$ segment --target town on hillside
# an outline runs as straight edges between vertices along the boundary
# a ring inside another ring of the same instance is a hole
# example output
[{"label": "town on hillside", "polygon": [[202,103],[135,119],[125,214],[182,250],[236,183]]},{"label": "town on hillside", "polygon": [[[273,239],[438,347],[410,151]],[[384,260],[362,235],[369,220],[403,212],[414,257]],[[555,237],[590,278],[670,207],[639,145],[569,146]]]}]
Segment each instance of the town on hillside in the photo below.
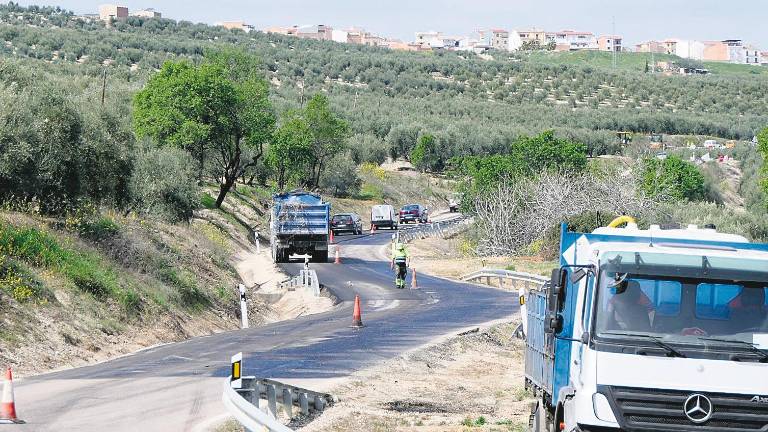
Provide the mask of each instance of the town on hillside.
[{"label": "town on hillside", "polygon": [[[673,55],[685,59],[763,66],[768,66],[768,52],[739,39],[709,40],[705,41],[674,38],[644,41],[632,47],[625,45],[622,35],[597,35],[593,32],[568,30],[552,31],[537,28],[508,30],[499,28],[479,29],[466,36],[448,35],[440,31],[415,31],[413,41],[408,42],[376,34],[359,27],[340,29],[324,24],[271,26],[260,31],[306,39],[336,41],[340,43],[357,44],[406,51],[433,51],[437,50],[470,51],[481,54],[491,50],[506,51],[522,51],[545,50],[559,52],[586,51],[621,52],[635,52]],[[111,4],[99,5],[98,14],[82,15],[86,19],[99,19],[109,22],[133,16],[143,18],[162,18],[161,13],[151,8],[129,12],[129,7]],[[229,29],[236,29],[248,32],[258,29],[242,20],[220,21],[213,24]],[[681,68],[680,73],[708,73],[705,69]],[[667,63],[661,62],[661,70],[667,70]]]}]

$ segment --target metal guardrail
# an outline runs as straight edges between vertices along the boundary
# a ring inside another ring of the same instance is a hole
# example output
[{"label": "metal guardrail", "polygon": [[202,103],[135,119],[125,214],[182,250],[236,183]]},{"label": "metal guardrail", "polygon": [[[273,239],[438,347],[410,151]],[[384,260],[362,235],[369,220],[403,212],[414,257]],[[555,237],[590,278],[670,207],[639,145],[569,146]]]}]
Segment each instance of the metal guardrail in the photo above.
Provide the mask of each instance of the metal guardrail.
[{"label": "metal guardrail", "polygon": [[512,282],[513,289],[517,289],[517,283],[521,282],[525,284],[536,284],[540,285],[545,283],[549,280],[543,276],[527,273],[501,269],[481,269],[481,270],[462,276],[462,280],[467,281],[476,281],[485,278],[486,280],[486,284],[490,284],[491,279],[498,279],[501,287],[504,288],[504,281],[508,280]]},{"label": "metal guardrail", "polygon": [[305,268],[300,271],[299,275],[282,282],[281,282],[279,286],[281,290],[293,291],[297,288],[302,288],[306,290],[316,297],[320,296],[320,288],[319,279],[315,270]]},{"label": "metal guardrail", "polygon": [[549,279],[542,276],[528,273],[499,269],[482,269],[464,276],[463,275],[462,280],[470,282],[482,282],[485,278],[485,284],[490,286],[493,279],[498,280],[499,287],[503,289],[507,289],[506,281],[511,282],[511,290],[515,290],[518,292],[521,311],[522,323],[515,333],[522,338],[527,334],[528,324],[527,305],[528,293],[532,290],[543,290]]},{"label": "metal guardrail", "polygon": [[255,377],[242,377],[242,389],[233,389],[231,383],[231,376],[224,383],[222,399],[229,412],[250,432],[291,432],[291,429],[278,420],[278,408],[288,418],[294,418],[294,408],[298,408],[301,415],[309,415],[311,411],[322,411],[335,401],[329,394],[320,393],[268,379],[259,379]]},{"label": "metal guardrail", "polygon": [[400,241],[407,243],[417,239],[424,239],[428,237],[435,237],[446,238],[466,230],[473,221],[471,217],[462,216],[446,221],[434,222],[406,228],[402,226],[399,235]]}]

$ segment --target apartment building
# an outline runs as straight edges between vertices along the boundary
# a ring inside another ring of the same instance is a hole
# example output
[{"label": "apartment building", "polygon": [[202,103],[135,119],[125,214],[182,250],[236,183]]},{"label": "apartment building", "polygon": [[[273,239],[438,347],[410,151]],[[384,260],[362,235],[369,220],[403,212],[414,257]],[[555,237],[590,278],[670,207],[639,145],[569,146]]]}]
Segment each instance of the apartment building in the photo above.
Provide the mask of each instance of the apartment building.
[{"label": "apartment building", "polygon": [[762,54],[759,49],[750,45],[744,46],[746,64],[751,65],[761,65],[762,61]]},{"label": "apartment building", "polygon": [[531,29],[533,30],[513,30],[509,35],[509,50],[518,50],[525,43],[538,41],[541,45],[545,45],[547,42],[547,33],[543,30]]},{"label": "apartment building", "polygon": [[292,27],[273,26],[265,29],[264,30],[265,33],[271,33],[285,35],[291,35],[295,34],[295,29],[296,28]]},{"label": "apartment building", "polygon": [[109,22],[113,19],[123,19],[129,17],[129,12],[128,7],[111,4],[103,4],[98,7],[99,17],[101,20]]},{"label": "apartment building", "polygon": [[161,13],[152,8],[146,8],[148,9],[143,9],[135,11],[131,14],[132,16],[144,18],[159,18],[163,17]]},{"label": "apartment building", "polygon": [[635,45],[635,51],[643,53],[650,53],[663,54],[667,52],[666,46],[663,42],[651,40],[644,42]]},{"label": "apartment building", "polygon": [[600,36],[598,39],[598,48],[600,51],[617,52],[621,52],[623,49],[622,45],[623,37],[616,35],[610,35],[608,36]]},{"label": "apartment building", "polygon": [[507,30],[501,29],[484,29],[477,32],[479,36],[478,44],[482,46],[499,50],[510,50],[510,34]]},{"label": "apartment building", "polygon": [[332,40],[332,27],[321,24],[317,25],[313,25],[301,26],[296,27],[294,36],[305,39],[324,40]]},{"label": "apartment building", "polygon": [[415,32],[415,37],[414,44],[426,49],[437,48],[444,48],[444,43],[443,36],[441,32],[433,31],[425,31],[423,32]]},{"label": "apartment building", "polygon": [[766,66],[768,66],[768,51],[765,51],[761,52],[761,65]]},{"label": "apartment building", "polygon": [[386,40],[384,46],[388,47],[389,49],[403,51],[418,51],[422,48],[418,45],[413,43],[406,43],[402,41],[398,40]]},{"label": "apartment building", "polygon": [[546,33],[545,38],[547,42],[546,43],[554,42],[556,46],[556,50],[561,51],[595,50],[599,48],[597,39],[593,33],[568,30],[564,30],[559,32]]},{"label": "apartment building", "polygon": [[230,30],[241,30],[247,33],[256,30],[254,26],[246,23],[243,21],[227,21],[223,22],[218,22],[214,24],[214,25],[223,27]]}]

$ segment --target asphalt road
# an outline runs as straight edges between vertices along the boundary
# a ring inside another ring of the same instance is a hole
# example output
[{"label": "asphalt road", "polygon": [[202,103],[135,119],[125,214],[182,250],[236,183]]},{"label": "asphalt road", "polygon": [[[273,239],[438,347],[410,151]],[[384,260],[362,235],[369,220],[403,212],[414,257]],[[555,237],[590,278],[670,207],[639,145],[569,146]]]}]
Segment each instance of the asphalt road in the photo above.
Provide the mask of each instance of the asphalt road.
[{"label": "asphalt road", "polygon": [[[444,335],[452,334],[472,326],[508,317],[517,310],[517,296],[497,290],[418,275],[418,290],[394,290],[393,274],[385,257],[390,233],[382,230],[378,235],[336,237],[341,248],[342,264],[313,264],[323,285],[330,289],[342,302],[331,311],[256,328],[228,332],[156,347],[100,364],[32,377],[16,382],[17,411],[27,425],[0,426],[0,430],[27,431],[187,431],[204,430],[227,415],[221,400],[221,380],[229,374],[229,357],[240,351],[244,352],[244,374],[282,380],[312,388],[324,389],[353,372],[420,346]],[[364,329],[351,328],[353,301],[355,294],[362,296]],[[299,261],[284,266],[290,273],[298,273]]]}]

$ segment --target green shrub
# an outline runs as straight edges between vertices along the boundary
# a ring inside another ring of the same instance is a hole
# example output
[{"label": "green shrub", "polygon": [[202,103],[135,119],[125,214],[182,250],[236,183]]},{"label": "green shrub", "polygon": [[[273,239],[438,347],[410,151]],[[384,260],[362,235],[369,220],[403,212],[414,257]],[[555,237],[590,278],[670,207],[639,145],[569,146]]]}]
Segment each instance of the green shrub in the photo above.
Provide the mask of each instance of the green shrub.
[{"label": "green shrub", "polygon": [[345,197],[359,193],[362,182],[357,172],[357,168],[349,153],[342,153],[331,159],[328,163],[328,167],[324,170],[320,179],[320,186],[325,190],[331,192],[334,196],[341,197]]},{"label": "green shrub", "polygon": [[703,175],[696,166],[676,156],[669,156],[665,159],[649,158],[644,160],[640,187],[647,196],[675,200],[702,200],[706,198],[705,180]]},{"label": "green shrub", "polygon": [[83,220],[77,227],[78,233],[83,237],[93,241],[99,241],[109,239],[115,237],[120,231],[120,226],[111,218],[106,216],[96,217],[97,218]]},{"label": "green shrub", "polygon": [[138,314],[141,310],[141,300],[138,294],[134,290],[125,290],[120,293],[119,300],[125,311],[134,314]]},{"label": "green shrub", "polygon": [[171,148],[148,149],[138,155],[130,181],[129,186],[134,208],[144,214],[159,216],[172,222],[186,221],[191,218],[194,210],[200,206],[201,200],[196,182],[195,163],[191,156],[182,150]]}]

